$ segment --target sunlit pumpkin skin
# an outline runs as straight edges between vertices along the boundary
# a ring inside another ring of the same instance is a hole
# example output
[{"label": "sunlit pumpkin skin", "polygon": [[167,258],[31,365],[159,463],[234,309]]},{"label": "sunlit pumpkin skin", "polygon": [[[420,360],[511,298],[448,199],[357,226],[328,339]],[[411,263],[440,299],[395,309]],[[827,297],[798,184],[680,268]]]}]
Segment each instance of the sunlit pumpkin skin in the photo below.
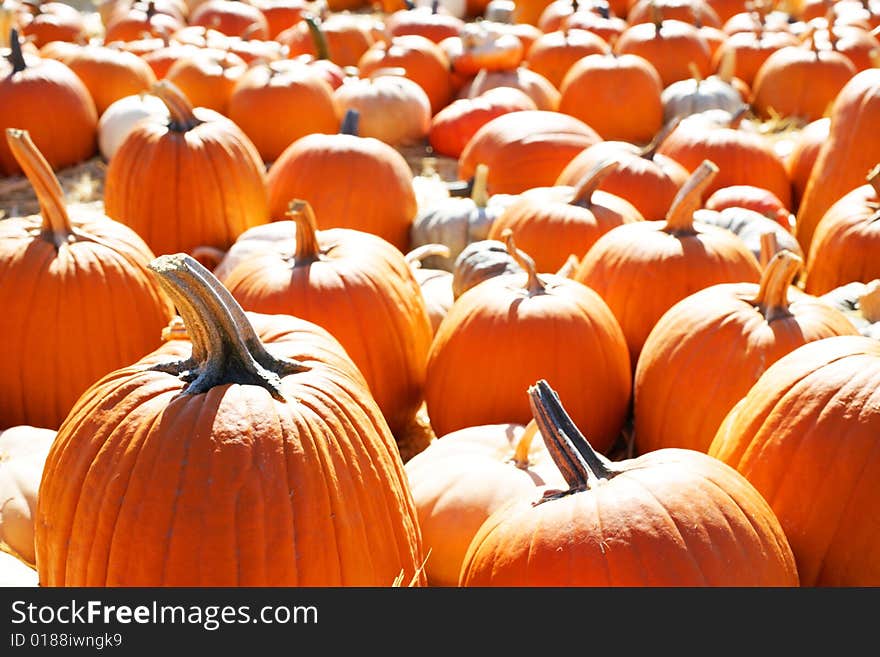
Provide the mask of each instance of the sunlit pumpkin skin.
[{"label": "sunlit pumpkin skin", "polygon": [[788,231],[792,231],[794,226],[794,219],[789,210],[773,193],[768,190],[749,185],[736,185],[718,189],[706,199],[705,208],[709,210],[719,211],[732,207],[745,208],[757,212],[777,223]]},{"label": "sunlit pumpkin skin", "polygon": [[768,504],[747,480],[730,467],[692,450],[664,449],[640,457],[612,463],[596,451],[562,407],[554,390],[543,379],[529,389],[529,397],[541,434],[568,485],[564,487],[545,486],[502,507],[483,524],[471,544],[462,567],[460,586],[611,586],[618,587],[761,586],[766,587],[797,586],[799,581],[791,546]]},{"label": "sunlit pumpkin skin", "polygon": [[[578,118],[592,127],[606,140],[628,141],[641,144],[650,141],[663,125],[663,110],[661,98],[663,83],[654,66],[645,59],[636,55],[590,55],[578,61],[571,67],[561,83],[560,111]],[[619,108],[625,97],[627,101],[627,112],[621,112]]]},{"label": "sunlit pumpkin skin", "polygon": [[308,10],[308,6],[304,0],[256,0],[250,3],[259,9],[266,21],[268,38],[275,40],[280,33],[298,23]]},{"label": "sunlit pumpkin skin", "polygon": [[642,454],[658,449],[675,447],[707,452],[716,432],[727,414],[771,364],[803,344],[838,335],[857,335],[856,329],[846,317],[814,297],[802,293],[791,284],[802,263],[801,259],[787,251],[776,255],[763,272],[760,285],[748,283],[715,285],[685,298],[667,311],[652,330],[642,349],[635,374],[634,395],[636,450]]},{"label": "sunlit pumpkin skin", "polygon": [[408,582],[423,559],[416,515],[395,444],[362,378],[334,338],[315,325],[289,316],[246,315],[213,276],[185,255],[161,257],[151,264],[182,314],[190,340],[172,340],[152,354],[103,378],[83,396],[60,432],[47,459],[37,505],[37,560],[41,586],[385,586],[403,571]]},{"label": "sunlit pumpkin skin", "polygon": [[240,127],[257,148],[264,162],[273,162],[289,146],[298,139],[313,133],[331,134],[338,131],[339,125],[333,91],[329,84],[307,65],[289,60],[282,60],[252,67],[238,79],[229,98],[227,109],[229,118]]},{"label": "sunlit pumpkin skin", "polygon": [[807,184],[796,218],[796,235],[805,251],[809,252],[812,236],[817,224],[828,209],[848,192],[863,184],[865,174],[880,161],[880,138],[876,129],[877,122],[880,118],[880,69],[870,69],[855,75],[840,92],[832,108],[829,134],[821,147]]},{"label": "sunlit pumpkin skin", "polygon": [[249,70],[243,59],[231,52],[205,47],[190,57],[178,60],[169,69],[164,78],[180,89],[194,107],[206,108],[228,116],[229,101],[238,80]]},{"label": "sunlit pumpkin skin", "polygon": [[629,406],[631,388],[630,367],[624,336],[606,304],[592,290],[570,279],[550,274],[536,274],[532,261],[514,246],[512,233],[506,233],[507,248],[527,273],[496,276],[476,285],[458,297],[436,333],[428,359],[425,392],[427,411],[435,434],[441,435],[470,426],[507,422],[524,423],[530,419],[528,403],[522,392],[537,372],[544,372],[558,388],[571,391],[573,415],[594,434],[598,450],[607,450],[618,436]]},{"label": "sunlit pumpkin skin", "polygon": [[523,92],[514,88],[498,87],[489,90],[475,97],[459,99],[453,102],[433,116],[428,136],[430,144],[435,152],[449,157],[458,158],[468,142],[480,128],[494,118],[514,111],[533,110],[538,109],[533,100]]},{"label": "sunlit pumpkin skin", "polygon": [[562,25],[569,29],[580,29],[595,34],[610,44],[618,39],[628,28],[628,23],[618,16],[604,15],[593,12],[584,12],[578,11],[567,18]]},{"label": "sunlit pumpkin skin", "polygon": [[104,38],[104,43],[111,43],[117,41],[127,42],[142,39],[146,35],[157,37],[167,34],[172,34],[185,27],[186,23],[178,10],[160,7],[161,3],[149,2],[135,2],[121,12],[115,12],[106,22]]},{"label": "sunlit pumpkin skin", "polygon": [[0,553],[8,552],[35,568],[34,529],[34,512],[45,458],[56,435],[56,431],[28,426],[15,426],[0,432],[0,499],[4,500],[0,508]]},{"label": "sunlit pumpkin skin", "polygon": [[660,22],[643,23],[630,26],[615,43],[614,51],[619,54],[633,54],[644,58],[654,66],[661,79],[663,88],[677,81],[691,77],[691,63],[696,66],[700,74],[707,78],[711,71],[711,52],[705,39],[693,25],[677,20],[664,20]]},{"label": "sunlit pumpkin skin", "polygon": [[488,279],[506,274],[525,273],[514,255],[509,252],[505,242],[487,239],[473,242],[463,249],[456,259],[453,265],[453,279],[452,283],[453,297],[456,299],[475,286]]},{"label": "sunlit pumpkin skin", "polygon": [[245,2],[236,2],[229,0],[207,0],[198,5],[188,18],[188,24],[209,27],[229,36],[239,36],[248,33],[251,38],[260,39],[265,39],[269,37],[268,24],[265,17],[257,7]]},{"label": "sunlit pumpkin skin", "polygon": [[790,152],[785,159],[785,166],[792,184],[792,210],[797,211],[806,188],[808,181],[822,145],[828,138],[830,127],[830,118],[826,117],[810,123],[800,131]]},{"label": "sunlit pumpkin skin", "polygon": [[321,228],[350,228],[378,235],[405,253],[408,249],[410,227],[418,209],[412,182],[412,172],[403,156],[391,146],[374,138],[357,136],[357,127],[343,120],[342,133],[334,135],[309,135],[290,145],[272,165],[267,176],[270,215],[274,221],[284,219],[291,199],[298,198],[308,201],[313,208]]},{"label": "sunlit pumpkin skin", "polygon": [[147,91],[156,80],[155,75],[149,65],[136,55],[128,52],[106,47],[90,45],[78,48],[58,59],[65,64],[82,80],[94,100],[98,115],[102,115],[109,105],[123,97]]},{"label": "sunlit pumpkin skin", "polygon": [[513,88],[521,91],[531,98],[538,110],[547,111],[554,111],[559,108],[560,100],[560,94],[553,84],[543,76],[523,66],[511,70],[481,72],[468,81],[462,88],[458,94],[458,98],[471,98],[484,94],[488,91],[497,88]]},{"label": "sunlit pumpkin skin", "polygon": [[811,244],[807,267],[806,290],[813,294],[822,294],[850,282],[867,282],[880,277],[880,190],[880,169],[875,168],[868,177],[869,183],[854,189],[829,208],[816,227]]},{"label": "sunlit pumpkin skin", "polygon": [[432,334],[430,321],[417,284],[403,255],[385,241],[373,235],[348,229],[316,230],[316,216],[307,204],[298,201],[289,230],[296,240],[296,249],[292,255],[276,252],[244,260],[223,279],[224,284],[246,310],[269,314],[291,314],[324,327],[336,337],[363,374],[392,431],[398,431],[411,421],[421,404],[426,362]]},{"label": "sunlit pumpkin skin", "polygon": [[814,342],[800,347],[772,365],[728,415],[712,442],[709,454],[736,468],[760,491],[775,512],[792,546],[802,586],[877,586],[880,582],[880,490],[877,485],[880,468],[880,451],[877,447],[880,430],[880,341],[865,337],[841,336]]},{"label": "sunlit pumpkin skin", "polygon": [[539,110],[514,112],[499,116],[483,126],[473,137],[459,157],[458,174],[461,179],[469,179],[479,163],[489,166],[489,191],[493,194],[505,193],[516,194],[533,187],[552,186],[564,167],[582,150],[602,140],[590,126],[576,118],[553,112]]},{"label": "sunlit pumpkin skin", "polygon": [[562,486],[564,482],[541,439],[533,422],[527,427],[516,424],[497,424],[465,428],[438,438],[405,465],[419,519],[425,551],[431,550],[424,569],[429,586],[457,586],[462,563],[470,543],[484,521],[497,509],[519,496],[532,494],[537,486],[551,485]]},{"label": "sunlit pumpkin skin", "polygon": [[556,272],[572,253],[581,258],[601,236],[613,228],[628,223],[645,220],[641,214],[627,201],[610,193],[599,191],[601,181],[616,170],[618,163],[612,159],[599,163],[574,186],[558,186],[535,188],[525,191],[504,210],[492,224],[488,234],[488,239],[500,239],[506,229],[512,230],[519,246],[533,258],[539,271]]},{"label": "sunlit pumpkin skin", "polygon": [[626,15],[627,22],[632,25],[643,23],[651,23],[657,20],[676,20],[697,26],[708,26],[720,28],[723,24],[719,16],[709,3],[703,0],[640,0],[632,3]]},{"label": "sunlit pumpkin skin", "polygon": [[449,103],[453,96],[450,64],[444,52],[438,45],[419,35],[407,35],[393,38],[389,42],[377,41],[362,55],[357,64],[360,76],[367,77],[377,69],[402,67],[406,72],[406,76],[420,85],[429,97],[431,104],[432,114],[436,114]]},{"label": "sunlit pumpkin skin", "polygon": [[704,160],[710,160],[719,167],[719,171],[706,192],[711,194],[720,189],[736,185],[749,185],[765,189],[773,193],[786,208],[791,206],[791,187],[786,170],[781,158],[774,152],[772,146],[759,134],[738,129],[741,114],[733,115],[723,111],[717,110],[684,118],[659,148],[658,152],[675,160],[692,172]]},{"label": "sunlit pumpkin skin", "polygon": [[[277,36],[277,41],[288,47],[290,57],[306,54],[318,55],[323,46],[327,48],[327,57],[340,66],[354,66],[375,41],[368,27],[363,23],[346,14],[333,14],[323,21],[317,21],[311,17],[294,25]],[[326,42],[325,46],[320,43],[321,39]]]},{"label": "sunlit pumpkin skin", "polygon": [[594,166],[607,159],[614,159],[619,165],[600,182],[598,189],[626,200],[634,206],[643,217],[656,218],[666,216],[676,195],[689,176],[689,171],[674,160],[656,152],[668,133],[665,128],[655,138],[649,147],[642,149],[632,143],[620,141],[603,141],[589,147],[576,156],[562,171],[555,184],[560,185],[576,185]]},{"label": "sunlit pumpkin skin", "polygon": [[450,13],[437,3],[438,6],[413,6],[405,10],[396,11],[385,19],[385,28],[391,37],[416,34],[427,38],[433,42],[438,43],[446,38],[458,35],[465,24],[461,18]]},{"label": "sunlit pumpkin skin", "polygon": [[87,34],[83,15],[74,7],[62,2],[20,3],[17,19],[17,23],[21,26],[21,35],[30,38],[39,49],[53,41],[60,41],[77,43],[85,41]]},{"label": "sunlit pumpkin skin", "polygon": [[642,347],[650,332],[666,311],[678,301],[708,286],[721,283],[757,282],[760,274],[758,261],[742,242],[728,231],[696,222],[694,214],[701,205],[701,197],[717,169],[707,161],[700,166],[681,190],[664,221],[651,220],[624,225],[613,229],[598,239],[580,263],[574,278],[595,290],[606,302],[616,317],[626,337],[632,364],[635,369]]},{"label": "sunlit pumpkin skin", "polygon": [[814,34],[814,38],[819,44],[819,49],[838,52],[846,57],[853,65],[857,72],[874,67],[875,52],[880,46],[880,42],[871,32],[859,26],[851,26],[835,23],[832,32],[826,28],[817,30]]},{"label": "sunlit pumpkin skin", "polygon": [[556,31],[570,25],[575,20],[583,17],[612,18],[623,23],[625,28],[626,24],[623,19],[628,11],[627,0],[614,0],[610,3],[598,2],[573,2],[569,0],[553,0],[542,12],[536,24],[544,33]]},{"label": "sunlit pumpkin skin", "polygon": [[782,48],[798,44],[797,37],[787,32],[763,31],[757,32],[740,32],[728,37],[715,53],[713,57],[713,70],[719,70],[721,63],[730,52],[734,53],[733,74],[744,82],[751,88],[754,82],[756,74],[768,57]]},{"label": "sunlit pumpkin skin", "polygon": [[[72,165],[89,158],[96,152],[97,121],[98,117],[94,102],[82,81],[65,65],[57,61],[24,56],[16,31],[11,38],[12,49],[10,57],[11,71],[4,70],[0,76],[0,129],[16,128],[29,131],[34,142],[52,167],[56,169]],[[8,176],[22,173],[21,169],[3,137],[0,141],[0,175]]]},{"label": "sunlit pumpkin skin", "polygon": [[534,43],[525,59],[530,69],[539,73],[560,89],[563,80],[570,68],[579,60],[589,55],[606,53],[608,49],[607,43],[595,34],[582,30],[565,30],[545,34]]},{"label": "sunlit pumpkin skin", "polygon": [[[154,85],[154,93],[165,101],[170,113],[170,121],[145,121],[137,125],[117,151],[107,170],[105,182],[104,201],[107,214],[138,232],[156,255],[186,252],[203,245],[226,249],[248,228],[268,221],[267,203],[263,163],[254,145],[235,124],[213,111],[203,108],[193,109],[182,94],[166,81]],[[198,177],[199,185],[193,184],[193,177]]]},{"label": "sunlit pumpkin skin", "polygon": [[62,422],[81,393],[101,376],[146,354],[160,345],[160,333],[174,310],[145,267],[154,256],[142,239],[128,228],[91,209],[75,206],[65,207],[62,191],[50,168],[26,133],[8,129],[5,138],[35,189],[41,205],[40,215],[8,218],[0,223],[0,276],[5,283],[0,286],[0,330],[5,337],[0,346],[0,427],[27,425],[56,429]]},{"label": "sunlit pumpkin skin", "polygon": [[178,60],[191,57],[197,53],[199,49],[197,46],[190,44],[176,43],[176,42],[163,47],[141,55],[141,57],[151,68],[157,80],[164,79],[170,69]]}]

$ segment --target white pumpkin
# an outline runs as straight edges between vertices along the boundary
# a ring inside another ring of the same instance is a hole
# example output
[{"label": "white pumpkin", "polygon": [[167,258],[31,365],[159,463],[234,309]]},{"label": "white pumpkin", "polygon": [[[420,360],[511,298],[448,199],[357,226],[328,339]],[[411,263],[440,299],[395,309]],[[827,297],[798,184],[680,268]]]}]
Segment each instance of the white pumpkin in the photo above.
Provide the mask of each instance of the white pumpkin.
[{"label": "white pumpkin", "polygon": [[694,220],[730,230],[740,238],[760,262],[762,261],[761,248],[762,235],[769,233],[775,237],[776,251],[783,250],[791,251],[803,259],[804,255],[797,239],[777,222],[753,210],[735,207],[730,207],[720,211],[698,210],[694,215]]},{"label": "white pumpkin", "polygon": [[819,297],[819,299],[831,305],[845,314],[862,335],[880,340],[880,279],[876,279],[867,283],[859,282],[852,282],[834,289]]},{"label": "white pumpkin", "polygon": [[0,432],[0,550],[11,553],[27,564],[35,565],[34,518],[38,490],[46,457],[56,434],[53,430],[24,426],[16,426]]},{"label": "white pumpkin", "polygon": [[455,300],[465,292],[478,284],[493,277],[510,273],[523,273],[523,269],[509,252],[505,243],[497,240],[482,240],[468,245],[456,259],[453,270],[453,293]]},{"label": "white pumpkin", "polygon": [[732,49],[725,56],[720,64],[718,73],[703,80],[695,64],[691,64],[692,78],[678,81],[671,84],[664,89],[661,96],[664,112],[664,124],[678,118],[683,118],[711,110],[722,110],[732,113],[736,112],[744,105],[744,100],[739,90],[732,85],[735,53]]},{"label": "white pumpkin", "polygon": [[157,97],[150,94],[137,94],[130,96],[124,97],[112,103],[101,116],[98,125],[98,143],[101,154],[105,160],[109,161],[137,124],[146,117],[160,121],[169,120],[169,113],[165,104]]},{"label": "white pumpkin", "polygon": [[415,219],[411,228],[411,244],[413,248],[429,244],[442,244],[449,248],[449,257],[433,256],[426,258],[424,263],[427,267],[451,271],[458,256],[469,244],[486,239],[493,222],[517,197],[516,195],[497,195],[490,197],[487,191],[488,168],[481,164],[476,169],[470,197],[449,197],[420,210]]}]

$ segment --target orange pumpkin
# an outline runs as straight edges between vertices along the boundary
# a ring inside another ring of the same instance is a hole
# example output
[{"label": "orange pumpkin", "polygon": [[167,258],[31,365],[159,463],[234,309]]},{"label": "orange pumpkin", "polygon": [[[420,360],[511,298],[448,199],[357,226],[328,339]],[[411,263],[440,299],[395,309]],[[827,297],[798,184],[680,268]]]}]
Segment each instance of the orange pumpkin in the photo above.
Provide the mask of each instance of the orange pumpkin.
[{"label": "orange pumpkin", "polygon": [[290,57],[306,54],[320,57],[322,49],[326,47],[328,59],[341,66],[356,66],[359,60],[375,41],[369,27],[352,16],[344,14],[333,14],[323,21],[309,15],[302,21],[297,23],[277,36],[277,41],[288,47]]},{"label": "orange pumpkin", "polygon": [[650,332],[666,311],[680,300],[708,286],[721,283],[757,282],[760,274],[758,262],[741,240],[726,230],[696,222],[694,213],[700,208],[702,196],[717,172],[717,166],[707,161],[699,167],[679,192],[665,220],[638,222],[614,228],[597,241],[583,259],[575,274],[575,279],[594,289],[605,300],[617,319],[626,337],[634,370],[642,347]]},{"label": "orange pumpkin", "polygon": [[397,11],[388,16],[385,21],[385,29],[391,37],[416,34],[422,36],[438,44],[445,38],[457,36],[465,24],[462,19],[451,14],[440,6],[439,2],[434,2],[429,6],[419,6],[413,5],[406,9]]},{"label": "orange pumpkin", "polygon": [[580,257],[604,234],[616,226],[643,220],[642,215],[628,202],[617,196],[598,190],[603,179],[617,169],[618,163],[613,159],[600,162],[574,186],[560,186],[533,188],[524,192],[507,207],[492,224],[488,235],[488,239],[500,239],[507,229],[516,234],[517,242],[533,259],[539,272],[557,271],[573,253]]},{"label": "orange pumpkin", "polygon": [[775,31],[766,31],[762,29],[755,32],[749,31],[739,32],[728,37],[715,53],[713,57],[713,70],[719,71],[726,57],[733,52],[733,75],[743,81],[751,88],[754,82],[755,77],[762,64],[775,52],[785,47],[798,45],[798,41],[795,36],[787,32]]},{"label": "orange pumpkin", "polygon": [[138,1],[124,7],[122,11],[114,12],[105,23],[104,43],[111,43],[117,41],[127,42],[142,39],[146,35],[154,37],[160,37],[164,34],[173,34],[184,27],[186,23],[179,10],[155,1],[145,2]]},{"label": "orange pumpkin", "polygon": [[707,26],[719,28],[723,25],[719,16],[706,0],[638,0],[632,3],[626,16],[627,22],[631,25],[654,22],[658,20],[676,20],[696,26]]},{"label": "orange pumpkin", "polygon": [[230,98],[239,79],[249,70],[243,59],[228,50],[221,50],[210,48],[204,48],[190,56],[176,61],[169,69],[164,78],[182,91],[195,107],[206,108],[227,116]]},{"label": "orange pumpkin", "polygon": [[[268,216],[263,163],[253,144],[235,124],[211,110],[192,107],[184,95],[166,80],[155,84],[152,92],[164,101],[170,111],[170,121],[143,121],[136,126],[118,149],[108,167],[105,180],[104,201],[107,215],[135,229],[156,254],[187,252],[202,245],[226,249],[248,228],[268,221]],[[199,185],[193,185],[193,177],[199,178]]]},{"label": "orange pumpkin", "polygon": [[40,48],[53,41],[58,41],[79,43],[85,41],[87,34],[83,15],[74,7],[65,2],[22,2],[19,6],[17,21],[21,28],[22,36],[31,39],[36,46]]},{"label": "orange pumpkin", "polygon": [[880,341],[860,336],[843,336],[824,339],[801,346],[772,365],[727,416],[711,444],[709,454],[740,471],[768,501],[789,539],[796,560],[802,586],[856,586],[871,587],[880,585],[880,488],[876,485],[880,474],[880,452],[877,448],[880,431]]},{"label": "orange pumpkin", "polygon": [[484,94],[488,91],[497,88],[512,88],[521,91],[531,98],[538,110],[547,111],[554,111],[559,108],[560,94],[550,81],[539,74],[527,68],[521,66],[514,69],[501,71],[482,71],[468,81],[459,92],[459,98],[471,98]]},{"label": "orange pumpkin", "polygon": [[857,335],[856,329],[845,316],[814,297],[802,293],[791,285],[802,264],[801,259],[786,250],[774,256],[762,274],[760,285],[745,283],[714,285],[683,299],[663,315],[646,340],[635,372],[634,403],[636,449],[640,454],[663,448],[679,447],[706,452],[726,415],[771,364],[803,344],[838,335]]},{"label": "orange pumpkin", "polygon": [[[36,145],[52,168],[61,168],[75,164],[92,156],[97,151],[97,114],[94,102],[82,81],[65,65],[57,61],[26,56],[22,52],[17,30],[13,29],[10,42],[11,51],[9,57],[11,69],[0,74],[0,129],[17,128],[27,130]],[[4,139],[0,139],[0,175],[8,176],[20,173],[21,168]]]},{"label": "orange pumpkin", "polygon": [[707,41],[693,25],[677,20],[658,20],[654,22],[642,23],[630,26],[615,43],[614,48],[615,53],[637,55],[645,59],[653,65],[661,79],[663,87],[691,77],[691,64],[695,66],[703,78],[708,77],[711,72],[711,52]]},{"label": "orange pumpkin", "polygon": [[540,37],[532,46],[525,59],[529,68],[545,77],[557,88],[561,88],[562,82],[568,72],[576,62],[589,55],[607,53],[609,49],[607,43],[600,37],[590,32],[579,30],[566,29],[561,31],[547,33]]},{"label": "orange pumpkin", "polygon": [[481,70],[489,71],[514,69],[522,62],[525,52],[522,42],[514,35],[495,28],[489,21],[466,24],[462,29],[459,36],[446,38],[438,44],[448,58],[453,72],[464,75],[475,75]]},{"label": "orange pumpkin", "polygon": [[460,586],[798,586],[799,580],[791,547],[770,506],[748,481],[731,468],[703,454],[687,450],[665,450],[614,463],[600,455],[579,430],[577,421],[570,417],[547,381],[541,380],[527,391],[532,411],[552,457],[566,481],[567,487],[544,486],[511,502],[488,518],[472,541],[461,569]]},{"label": "orange pumpkin", "polygon": [[532,259],[516,248],[511,232],[506,233],[507,250],[526,272],[497,276],[483,281],[458,297],[438,329],[429,354],[424,398],[432,428],[440,436],[465,427],[505,422],[524,423],[529,420],[529,408],[522,392],[537,371],[544,372],[559,389],[568,391],[574,401],[571,414],[594,434],[598,450],[609,450],[622,428],[627,413],[631,390],[630,365],[623,334],[606,304],[590,289],[570,279],[548,274],[537,274]]},{"label": "orange pumpkin", "polygon": [[[340,134],[330,135],[311,134],[290,145],[270,167],[267,178],[269,213],[273,220],[285,219],[291,198],[302,198],[311,204],[322,228],[350,228],[378,235],[404,252],[408,250],[410,227],[417,211],[411,171],[403,156],[391,146],[374,138],[357,136],[357,111],[350,111],[343,122]],[[342,186],[327,181],[345,181]]]},{"label": "orange pumpkin", "polygon": [[391,436],[361,376],[335,339],[315,325],[289,316],[247,315],[211,274],[186,255],[160,257],[150,265],[178,307],[191,340],[174,339],[148,357],[107,375],[82,396],[49,451],[37,505],[36,547],[40,583],[44,586],[385,586],[400,574],[423,583],[417,571],[423,559],[417,519],[400,457]]},{"label": "orange pumpkin", "polygon": [[245,259],[224,277],[223,282],[245,309],[268,314],[293,314],[324,327],[336,337],[363,374],[392,431],[398,432],[412,420],[421,404],[427,354],[431,339],[431,325],[416,282],[403,255],[382,239],[363,232],[342,228],[318,231],[315,215],[308,202],[295,201],[288,215],[296,221],[287,230],[295,232],[296,248],[292,256],[273,251],[259,257]]},{"label": "orange pumpkin", "polygon": [[207,0],[202,2],[193,10],[188,19],[189,25],[209,27],[229,36],[240,36],[246,33],[253,38],[260,39],[269,38],[268,24],[265,17],[257,7],[248,3],[229,0]]},{"label": "orange pumpkin", "polygon": [[160,345],[160,331],[170,318],[173,309],[145,268],[154,255],[135,232],[88,207],[65,206],[60,184],[26,131],[7,129],[5,141],[34,188],[40,203],[40,215],[8,218],[0,223],[0,306],[6,310],[0,316],[4,339],[0,345],[0,427],[29,425],[54,429],[61,424],[80,394],[101,376],[138,358]]},{"label": "orange pumpkin", "polygon": [[820,149],[828,137],[830,129],[830,118],[826,117],[810,123],[803,128],[796,137],[792,148],[784,160],[786,169],[792,184],[792,209],[796,211],[798,209]]}]

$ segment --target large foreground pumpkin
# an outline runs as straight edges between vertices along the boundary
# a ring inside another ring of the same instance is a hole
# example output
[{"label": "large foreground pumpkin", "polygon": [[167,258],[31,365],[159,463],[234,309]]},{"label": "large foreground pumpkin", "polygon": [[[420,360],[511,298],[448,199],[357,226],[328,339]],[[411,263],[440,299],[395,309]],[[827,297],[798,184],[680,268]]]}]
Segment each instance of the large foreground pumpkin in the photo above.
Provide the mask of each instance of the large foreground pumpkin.
[{"label": "large foreground pumpkin", "polygon": [[569,486],[566,491],[544,487],[520,497],[488,518],[472,541],[462,568],[460,582],[464,586],[795,586],[799,583],[792,553],[778,520],[757,491],[738,473],[706,455],[688,450],[662,450],[634,459],[613,463],[597,453],[572,421],[545,380],[528,390],[536,422],[551,454]]},{"label": "large foreground pumpkin", "polygon": [[186,255],[157,258],[151,265],[178,306],[192,341],[174,340],[150,357],[108,375],[84,394],[59,433],[47,459],[37,505],[36,547],[41,586],[289,586],[390,585],[402,571],[409,581],[422,561],[420,532],[402,464],[390,433],[356,368],[329,334],[313,324],[287,316],[248,316],[209,272]]},{"label": "large foreground pumpkin", "polygon": [[860,336],[843,336],[817,341],[798,348],[772,365],[727,416],[714,439],[709,454],[736,468],[761,492],[776,514],[795,553],[802,586],[880,586],[880,341]]}]

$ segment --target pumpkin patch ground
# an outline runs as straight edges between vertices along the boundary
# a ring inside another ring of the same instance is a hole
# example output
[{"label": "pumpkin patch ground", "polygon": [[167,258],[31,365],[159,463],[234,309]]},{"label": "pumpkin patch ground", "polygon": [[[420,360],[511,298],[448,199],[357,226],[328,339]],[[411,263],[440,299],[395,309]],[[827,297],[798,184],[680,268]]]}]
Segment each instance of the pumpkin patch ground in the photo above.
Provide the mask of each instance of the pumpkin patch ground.
[{"label": "pumpkin patch ground", "polygon": [[1,0],[0,28],[0,492],[0,585],[23,587],[759,587],[880,587],[880,5],[868,1],[568,0],[106,0],[98,4]]}]

